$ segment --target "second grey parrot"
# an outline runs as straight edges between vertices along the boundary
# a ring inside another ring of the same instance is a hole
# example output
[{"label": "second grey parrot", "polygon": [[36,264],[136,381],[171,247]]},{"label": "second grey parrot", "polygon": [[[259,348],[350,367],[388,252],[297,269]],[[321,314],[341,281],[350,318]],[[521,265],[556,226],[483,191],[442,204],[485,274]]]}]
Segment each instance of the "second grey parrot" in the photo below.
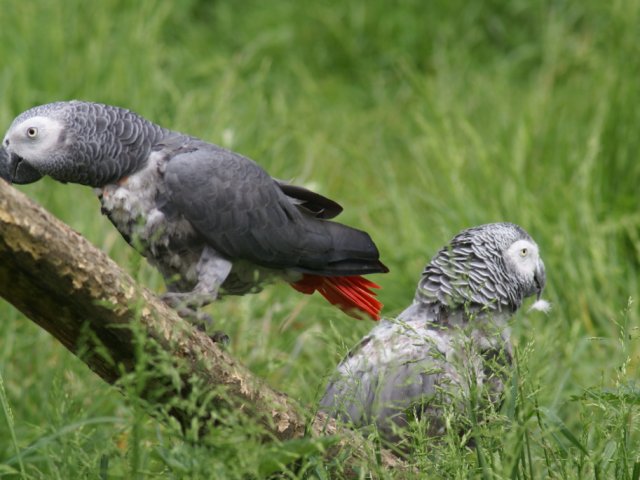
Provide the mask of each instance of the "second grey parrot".
[{"label": "second grey parrot", "polygon": [[321,409],[333,416],[357,426],[376,425],[382,437],[390,441],[398,441],[403,437],[398,432],[407,425],[409,417],[426,417],[430,436],[443,433],[442,407],[446,404],[454,406],[467,405],[473,392],[483,392],[486,401],[497,402],[503,387],[503,374],[500,370],[511,363],[512,352],[508,320],[521,306],[526,297],[537,295],[540,305],[547,303],[539,298],[546,284],[545,268],[536,243],[521,227],[509,223],[494,223],[464,230],[453,238],[427,265],[418,284],[413,303],[394,320],[383,319],[345,358],[332,378],[320,403]]},{"label": "second grey parrot", "polygon": [[187,317],[222,294],[242,294],[259,291],[264,283],[274,278],[282,278],[304,294],[318,291],[330,301],[349,313],[360,312],[377,320],[381,306],[370,289],[378,286],[359,275],[389,271],[379,260],[379,251],[367,233],[329,220],[343,210],[336,202],[303,188],[274,179],[252,160],[197,138],[163,128],[126,109],[91,102],[71,101],[47,104],[27,110],[14,120],[4,138],[3,146],[8,154],[8,178],[15,183],[29,183],[47,175],[59,181],[83,184],[94,188],[102,205],[102,210],[129,243],[140,251],[164,276],[169,290],[164,299]]}]

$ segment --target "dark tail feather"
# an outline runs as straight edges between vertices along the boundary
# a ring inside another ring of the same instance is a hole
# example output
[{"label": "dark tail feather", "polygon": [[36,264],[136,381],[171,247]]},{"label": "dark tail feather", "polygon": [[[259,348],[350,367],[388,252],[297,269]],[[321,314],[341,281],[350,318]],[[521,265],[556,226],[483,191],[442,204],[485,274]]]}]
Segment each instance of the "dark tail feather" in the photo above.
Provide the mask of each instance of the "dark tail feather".
[{"label": "dark tail feather", "polygon": [[291,283],[292,287],[305,294],[311,294],[316,290],[332,304],[337,306],[350,316],[360,319],[363,312],[373,320],[379,320],[382,303],[375,298],[377,294],[370,289],[380,289],[378,285],[360,276],[334,276],[330,277],[307,274],[303,274],[303,278],[295,283]]}]

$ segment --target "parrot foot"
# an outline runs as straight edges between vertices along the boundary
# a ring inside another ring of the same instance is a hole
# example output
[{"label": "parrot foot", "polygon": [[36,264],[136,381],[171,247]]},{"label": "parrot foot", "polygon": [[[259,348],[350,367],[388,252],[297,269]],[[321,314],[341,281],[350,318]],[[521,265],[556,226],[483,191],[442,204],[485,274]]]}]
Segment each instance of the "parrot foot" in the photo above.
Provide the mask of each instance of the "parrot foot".
[{"label": "parrot foot", "polygon": [[180,292],[166,292],[161,297],[162,300],[173,309],[178,310],[184,309],[196,311],[201,307],[207,305],[215,300],[215,296],[204,293],[186,292],[188,293]]},{"label": "parrot foot", "polygon": [[217,330],[210,333],[208,332],[215,323],[212,317],[206,313],[198,311],[197,308],[203,304],[198,299],[194,299],[191,295],[171,292],[165,294],[161,297],[164,302],[178,313],[180,317],[185,319],[208,336],[215,343],[226,346],[230,343],[230,339],[228,335],[221,331]]},{"label": "parrot foot", "polygon": [[212,341],[222,346],[227,347],[230,343],[230,337],[225,333],[221,331],[215,331],[211,334],[207,334]]}]

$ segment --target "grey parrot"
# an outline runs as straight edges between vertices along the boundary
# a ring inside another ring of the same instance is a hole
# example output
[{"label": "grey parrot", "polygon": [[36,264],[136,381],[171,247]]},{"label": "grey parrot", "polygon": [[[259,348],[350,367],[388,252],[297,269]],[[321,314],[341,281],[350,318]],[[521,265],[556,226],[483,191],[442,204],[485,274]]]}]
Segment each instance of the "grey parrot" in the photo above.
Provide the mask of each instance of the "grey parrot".
[{"label": "grey parrot", "polygon": [[387,272],[387,268],[379,259],[378,249],[367,233],[329,220],[342,212],[342,207],[335,202],[309,190],[274,179],[252,160],[197,138],[163,128],[126,109],[84,101],[68,101],[37,106],[19,115],[12,123],[2,142],[8,154],[8,179],[16,183],[31,183],[46,175],[62,182],[77,183],[93,187],[101,202],[102,210],[126,240],[160,270],[167,284],[166,302],[185,316],[198,318],[198,309],[224,294],[240,295],[259,291],[267,281],[280,278],[288,282],[298,291],[308,294],[318,291],[333,304],[356,316],[364,314],[378,320],[381,304],[371,289],[380,287],[359,275]]},{"label": "grey parrot", "polygon": [[375,424],[382,438],[392,442],[401,441],[409,420],[419,418],[426,421],[428,435],[435,436],[444,433],[443,409],[445,405],[464,410],[470,404],[471,396],[480,393],[486,405],[499,402],[505,375],[513,357],[508,320],[521,306],[526,297],[537,295],[536,309],[544,310],[550,305],[540,298],[546,282],[545,268],[537,245],[525,230],[512,223],[494,223],[463,230],[434,256],[423,271],[412,304],[394,320],[383,319],[343,360],[327,386],[319,407],[331,415],[358,427]]}]

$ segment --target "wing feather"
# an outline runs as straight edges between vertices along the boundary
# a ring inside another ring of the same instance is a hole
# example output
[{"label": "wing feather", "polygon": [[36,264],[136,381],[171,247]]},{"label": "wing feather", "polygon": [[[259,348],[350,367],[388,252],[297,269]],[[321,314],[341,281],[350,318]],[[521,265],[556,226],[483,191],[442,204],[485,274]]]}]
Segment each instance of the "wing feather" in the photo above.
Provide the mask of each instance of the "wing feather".
[{"label": "wing feather", "polygon": [[[241,258],[260,265],[276,268],[295,268],[320,269],[331,259],[334,243],[331,230],[312,214],[306,214],[289,199],[283,190],[311,199],[318,205],[325,197],[314,196],[307,190],[284,187],[273,179],[258,165],[250,159],[205,142],[185,136],[181,142],[174,141],[163,146],[162,151],[168,158],[165,170],[165,180],[168,190],[168,196],[172,204],[217,251],[231,258]],[[336,208],[328,204],[327,208],[334,213]]]}]

